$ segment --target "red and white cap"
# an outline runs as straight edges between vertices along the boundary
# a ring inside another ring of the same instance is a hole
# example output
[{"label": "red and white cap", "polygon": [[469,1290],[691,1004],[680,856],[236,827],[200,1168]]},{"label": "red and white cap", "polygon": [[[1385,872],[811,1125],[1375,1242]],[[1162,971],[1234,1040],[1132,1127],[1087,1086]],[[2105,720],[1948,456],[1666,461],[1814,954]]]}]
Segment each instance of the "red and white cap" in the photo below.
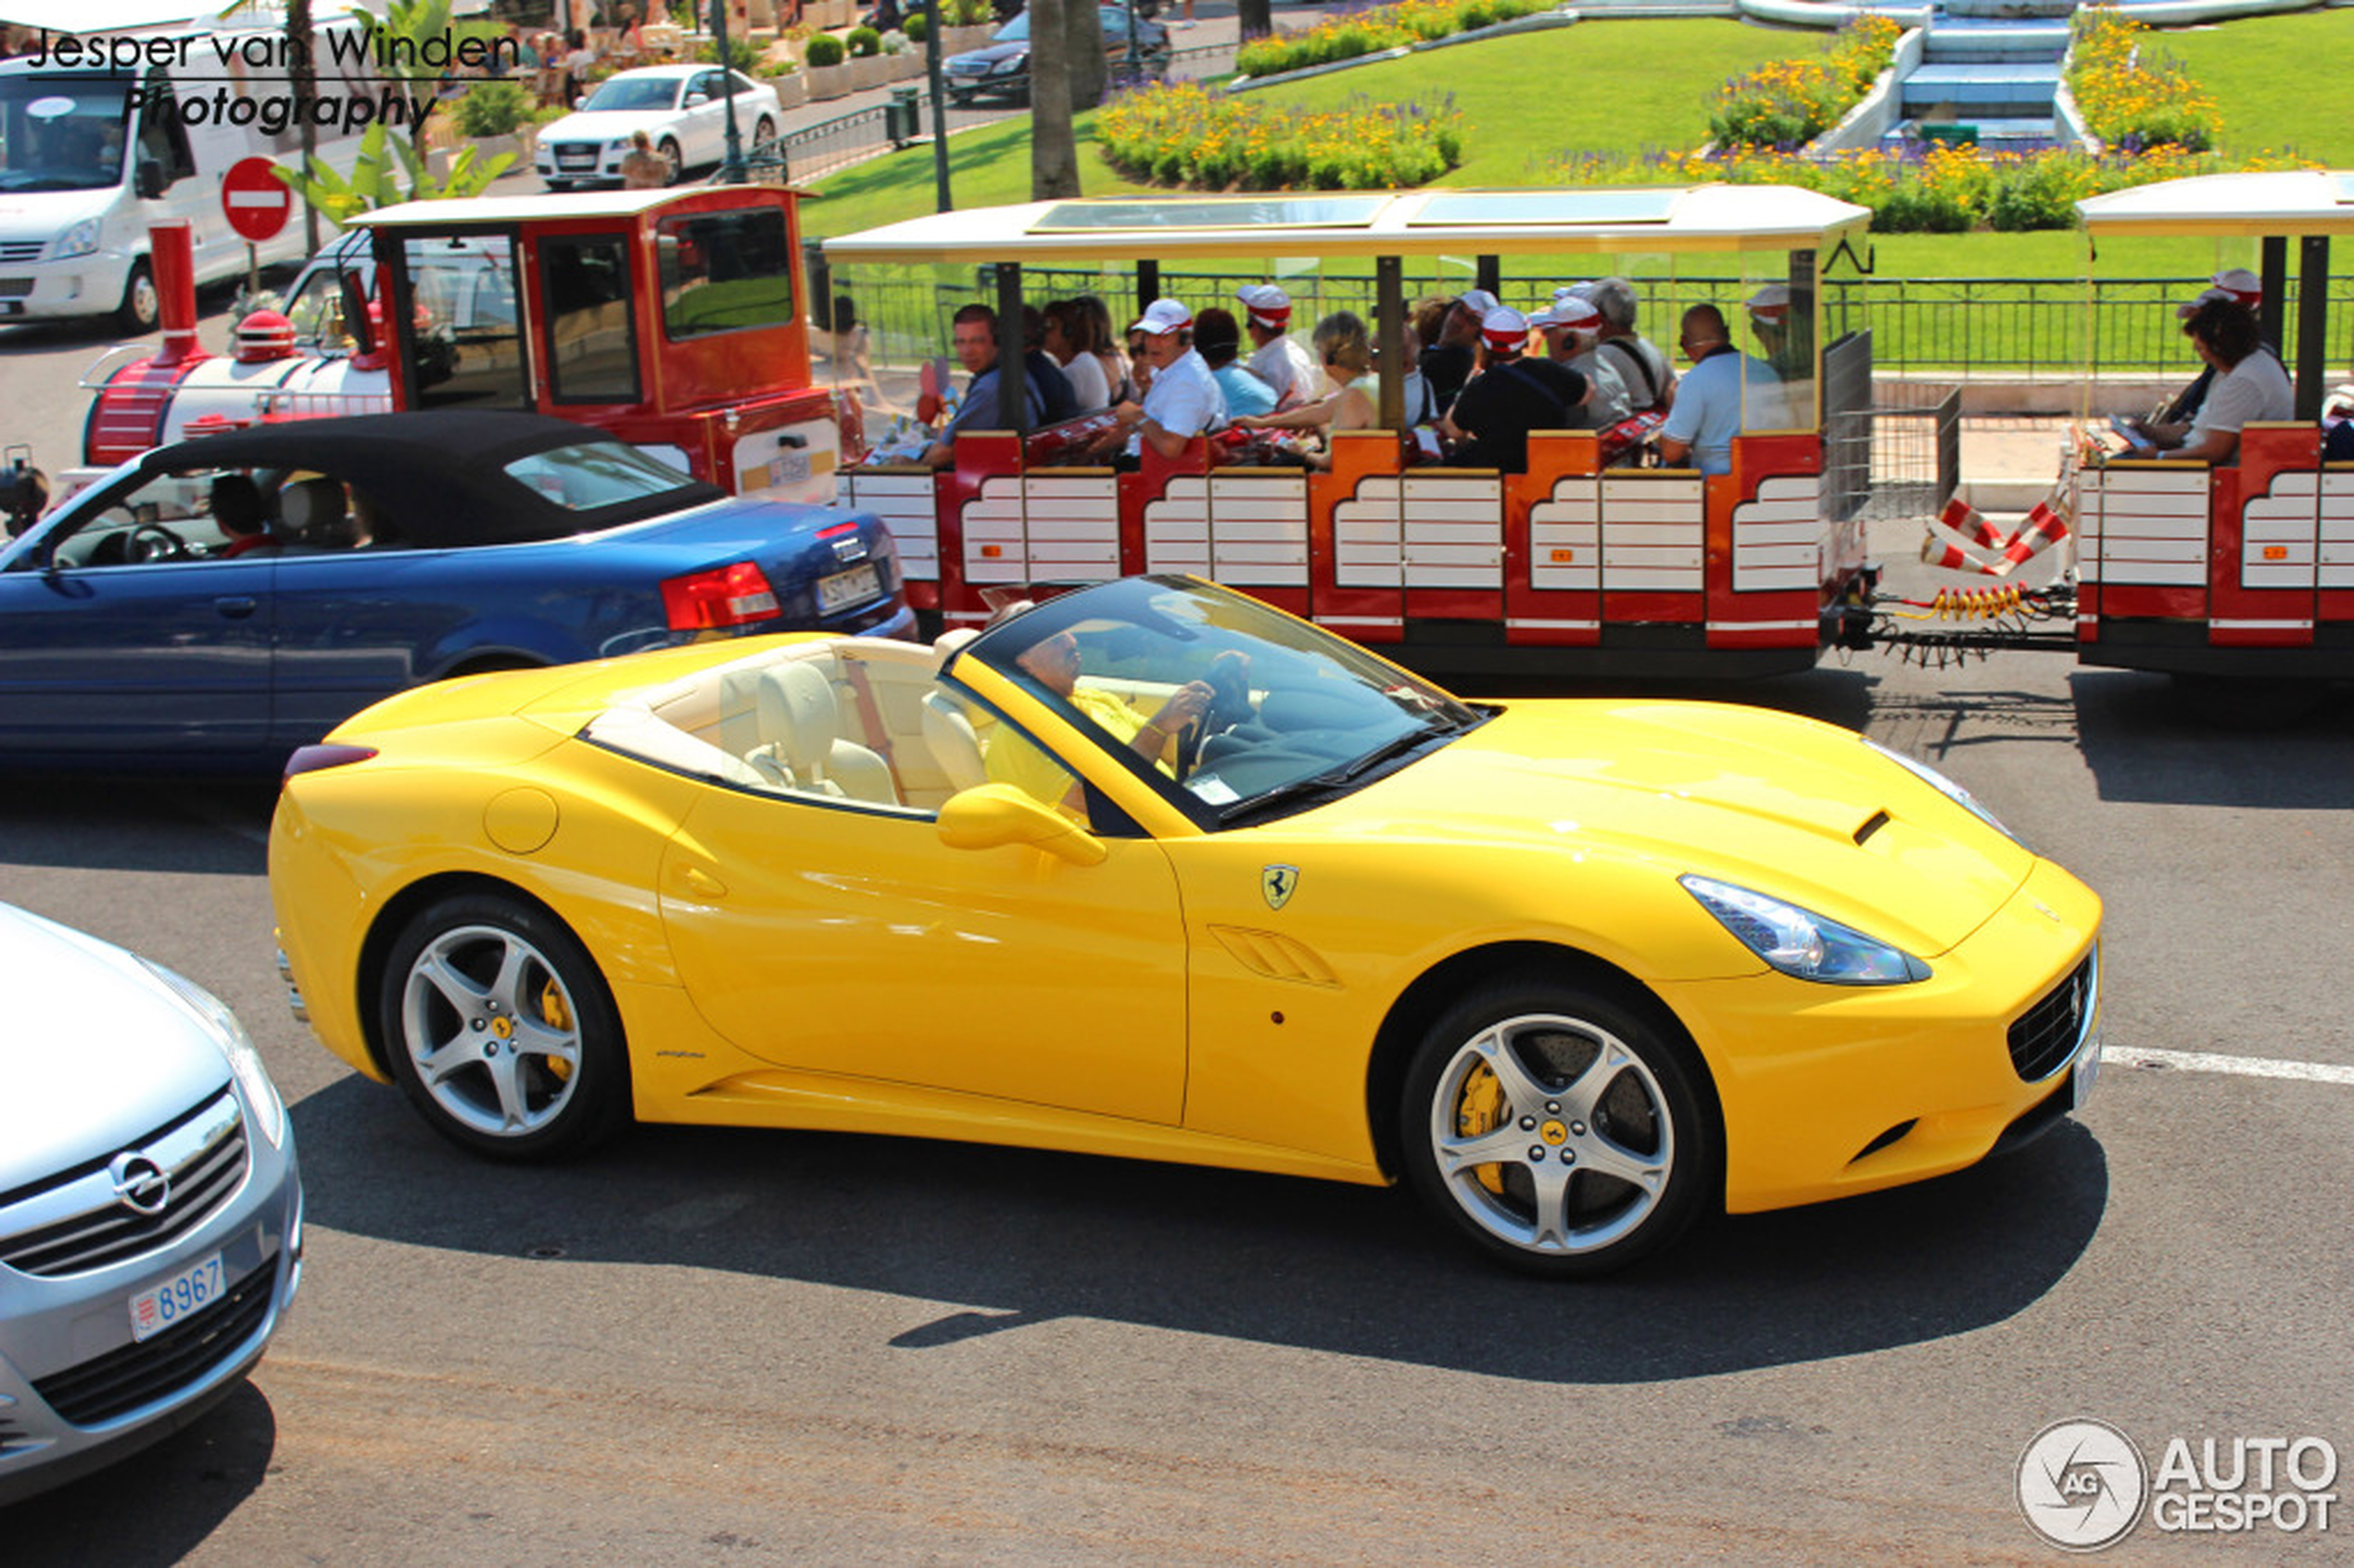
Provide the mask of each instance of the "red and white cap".
[{"label": "red and white cap", "polygon": [[1566,294],[1558,297],[1549,308],[1530,318],[1530,324],[1539,329],[1565,329],[1577,333],[1600,335],[1604,325],[1601,314],[1588,298],[1581,295]]},{"label": "red and white cap", "polygon": [[1499,306],[1488,310],[1482,319],[1483,336],[1489,348],[1500,351],[1512,351],[1525,348],[1530,325],[1528,318],[1513,309]]},{"label": "red and white cap", "polygon": [[1791,303],[1790,290],[1783,284],[1768,284],[1757,290],[1746,302],[1746,308],[1753,318],[1778,325],[1787,320]]},{"label": "red and white cap", "polygon": [[1281,288],[1271,284],[1245,285],[1236,291],[1236,298],[1245,305],[1250,320],[1264,329],[1280,332],[1286,330],[1293,307],[1289,296]]},{"label": "red and white cap", "polygon": [[2187,317],[2203,306],[2214,300],[2228,300],[2252,310],[2260,306],[2263,296],[2261,280],[2251,269],[2233,268],[2221,271],[2213,274],[2210,285],[2187,304],[2178,307],[2178,317]]},{"label": "red and white cap", "polygon": [[1128,330],[1157,336],[1191,327],[1193,320],[1190,310],[1178,301],[1164,297],[1154,301]]}]

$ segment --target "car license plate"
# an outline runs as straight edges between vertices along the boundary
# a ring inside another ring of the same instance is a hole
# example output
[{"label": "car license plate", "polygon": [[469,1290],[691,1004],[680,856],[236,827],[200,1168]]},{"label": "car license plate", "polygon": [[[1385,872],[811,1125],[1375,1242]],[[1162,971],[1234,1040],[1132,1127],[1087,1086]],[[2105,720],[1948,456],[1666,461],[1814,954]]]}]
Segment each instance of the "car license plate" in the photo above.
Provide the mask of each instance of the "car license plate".
[{"label": "car license plate", "polygon": [[818,579],[816,589],[820,614],[830,614],[836,611],[877,596],[880,591],[880,576],[876,566],[872,563]]},{"label": "car license plate", "polygon": [[221,1259],[217,1253],[147,1291],[133,1296],[129,1306],[134,1343],[142,1341],[194,1315],[220,1298],[226,1285]]},{"label": "car license plate", "polygon": [[2087,1101],[2094,1088],[2102,1058],[2102,1043],[2097,1035],[2080,1051],[2071,1071],[2072,1108],[2081,1108]]},{"label": "car license plate", "polygon": [[807,449],[781,450],[767,466],[767,486],[772,487],[806,482],[812,475],[811,459]]}]

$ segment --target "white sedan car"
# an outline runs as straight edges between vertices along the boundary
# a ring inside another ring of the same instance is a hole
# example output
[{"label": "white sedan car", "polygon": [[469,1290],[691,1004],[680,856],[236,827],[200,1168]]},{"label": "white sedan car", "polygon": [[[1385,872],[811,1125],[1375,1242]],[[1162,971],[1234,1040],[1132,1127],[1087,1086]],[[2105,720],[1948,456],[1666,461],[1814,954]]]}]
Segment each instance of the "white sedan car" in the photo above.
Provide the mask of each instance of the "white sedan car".
[{"label": "white sedan car", "polygon": [[644,68],[617,73],[598,85],[572,113],[548,125],[538,135],[535,167],[550,190],[617,185],[634,132],[646,131],[653,148],[670,162],[674,181],[686,169],[719,163],[725,156],[728,75],[733,74],[736,120],[745,152],[774,140],[783,113],[776,92],[740,72],[727,72],[715,65],[688,64]]}]

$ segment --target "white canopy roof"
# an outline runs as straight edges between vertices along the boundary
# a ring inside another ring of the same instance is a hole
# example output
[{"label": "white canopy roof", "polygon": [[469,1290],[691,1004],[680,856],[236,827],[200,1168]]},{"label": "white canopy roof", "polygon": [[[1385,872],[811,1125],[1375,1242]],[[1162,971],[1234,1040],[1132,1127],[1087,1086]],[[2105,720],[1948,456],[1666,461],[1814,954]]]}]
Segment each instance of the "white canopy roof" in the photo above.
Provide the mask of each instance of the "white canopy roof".
[{"label": "white canopy roof", "polygon": [[2289,171],[2273,172],[2216,174],[2146,184],[2081,200],[2076,204],[2081,221],[2095,237],[2130,234],[2310,235],[2354,233],[2354,172]]},{"label": "white canopy roof", "polygon": [[1030,203],[925,216],[825,241],[829,262],[957,263],[1234,257],[1313,253],[1324,256],[1624,253],[1629,251],[1778,251],[1827,246],[1866,227],[1869,209],[1791,186],[1711,184],[1685,187],[1259,194],[1193,196],[1134,196]]}]

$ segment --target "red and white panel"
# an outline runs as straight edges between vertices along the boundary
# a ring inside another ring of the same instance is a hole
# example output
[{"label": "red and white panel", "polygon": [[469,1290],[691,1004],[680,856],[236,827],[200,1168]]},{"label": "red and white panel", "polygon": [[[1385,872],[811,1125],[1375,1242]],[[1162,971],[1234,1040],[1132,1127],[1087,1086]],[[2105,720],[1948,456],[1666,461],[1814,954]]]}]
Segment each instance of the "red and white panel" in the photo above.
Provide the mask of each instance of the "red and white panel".
[{"label": "red and white panel", "polygon": [[1824,559],[1828,535],[1821,479],[1814,475],[1766,478],[1760,483],[1756,498],[1738,504],[1732,513],[1732,586],[1735,591],[1819,590],[1824,579]]},{"label": "red and white panel", "polygon": [[1309,488],[1306,473],[1279,471],[1261,474],[1220,474],[1209,481],[1212,553],[1210,576],[1236,587],[1308,588],[1310,581]]},{"label": "red and white panel", "polygon": [[2316,562],[2321,474],[2311,471],[2291,471],[2275,474],[2265,494],[2249,499],[2243,511],[2241,587],[2310,591],[2316,586]]},{"label": "red and white panel", "polygon": [[1426,476],[1409,474],[1403,480],[1402,524],[1405,581],[1408,587],[1501,590],[1503,559],[1501,480],[1494,476]]},{"label": "red and white panel", "polygon": [[1182,475],[1170,478],[1162,495],[1145,503],[1143,521],[1145,571],[1156,573],[1183,573],[1216,578],[1211,547],[1209,480],[1204,476]]},{"label": "red and white panel", "polygon": [[2086,576],[2110,586],[2204,587],[2208,581],[2208,475],[2203,467],[2174,472],[2153,466],[2114,468],[2088,472],[2082,478],[2083,517],[2094,519],[2083,537],[2079,558]]},{"label": "red and white panel", "polygon": [[2329,590],[2354,590],[2354,469],[2330,468],[2320,474],[2317,547],[2317,587]]},{"label": "red and white panel", "polygon": [[1340,588],[1397,588],[1403,584],[1403,481],[1398,476],[1376,475],[1361,479],[1352,496],[1336,503],[1334,510],[1335,583]]},{"label": "red and white panel", "polygon": [[1704,483],[1699,474],[1652,477],[1605,474],[1600,478],[1603,585],[1606,591],[1702,593],[1704,589]]},{"label": "red and white panel", "polygon": [[1111,474],[1059,474],[1050,472],[1028,474],[1023,482],[1029,566],[1032,579],[1053,581],[1105,581],[1121,575],[1117,476]]},{"label": "red and white panel", "polygon": [[1552,591],[1599,592],[1601,583],[1601,500],[1600,480],[1590,474],[1558,479],[1547,499],[1534,503],[1529,510],[1529,576],[1532,588]]},{"label": "red and white panel", "polygon": [[936,581],[940,575],[939,546],[935,477],[930,474],[897,474],[866,473],[853,467],[842,474],[845,505],[872,512],[884,525],[898,550],[904,576],[910,581]]},{"label": "red and white panel", "polygon": [[966,503],[960,518],[964,543],[964,576],[968,583],[1026,582],[1031,579],[1022,499],[1023,480],[1017,474],[993,474],[981,479],[974,496]]}]

